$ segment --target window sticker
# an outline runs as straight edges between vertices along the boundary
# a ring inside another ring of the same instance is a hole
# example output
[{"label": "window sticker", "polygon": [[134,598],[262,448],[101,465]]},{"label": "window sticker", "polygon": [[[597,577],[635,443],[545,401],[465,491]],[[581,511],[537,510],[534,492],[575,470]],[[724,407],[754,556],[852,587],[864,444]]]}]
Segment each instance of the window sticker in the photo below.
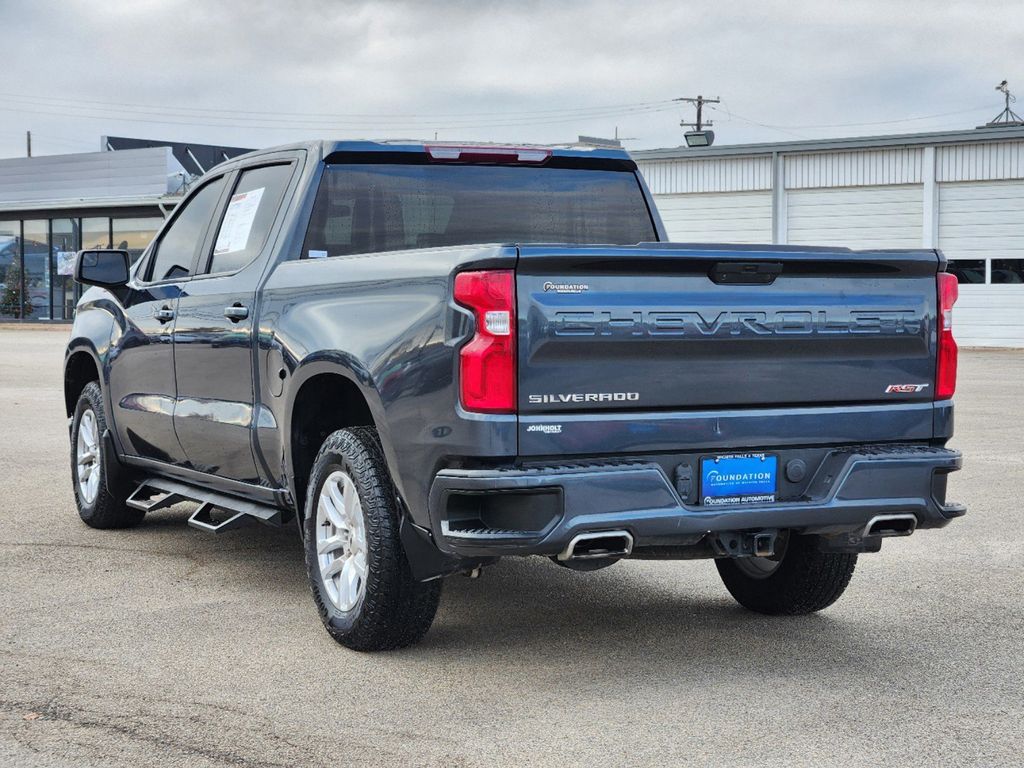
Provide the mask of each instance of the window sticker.
[{"label": "window sticker", "polygon": [[320,250],[310,249],[306,257],[311,259],[318,258],[328,258],[328,251],[324,250]]},{"label": "window sticker", "polygon": [[56,253],[57,265],[56,272],[58,276],[73,276],[74,272],[75,260],[77,253],[73,251],[59,251]]},{"label": "window sticker", "polygon": [[245,250],[257,211],[265,188],[262,187],[251,191],[238,193],[232,196],[227,210],[215,245],[214,254],[218,255]]}]

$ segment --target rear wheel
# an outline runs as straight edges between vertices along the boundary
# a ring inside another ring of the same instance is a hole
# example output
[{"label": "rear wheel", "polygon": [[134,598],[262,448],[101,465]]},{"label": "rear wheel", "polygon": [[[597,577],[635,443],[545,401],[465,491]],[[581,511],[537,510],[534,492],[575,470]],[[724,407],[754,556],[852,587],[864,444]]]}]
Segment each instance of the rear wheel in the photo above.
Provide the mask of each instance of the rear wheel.
[{"label": "rear wheel", "polygon": [[313,466],[304,513],[304,541],[307,571],[314,599],[327,632],[340,644],[361,651],[389,650],[417,643],[427,632],[437,611],[441,588],[440,581],[418,582],[413,579],[399,536],[399,506],[375,430],[364,427],[339,430],[327,437]]},{"label": "rear wheel", "polygon": [[117,462],[107,461],[106,453],[108,449],[103,440],[107,426],[101,390],[98,382],[91,382],[84,387],[75,410],[71,438],[71,467],[73,484],[78,511],[82,520],[91,527],[101,529],[127,528],[136,525],[143,519],[145,512],[126,506],[127,494],[122,487],[124,478],[104,476],[108,472],[116,472]]},{"label": "rear wheel", "polygon": [[780,553],[771,558],[754,557],[717,559],[716,565],[723,582],[732,596],[747,609],[768,615],[802,615],[822,610],[836,601],[844,592],[853,574],[858,555],[820,552],[813,537],[790,534],[783,542]]}]

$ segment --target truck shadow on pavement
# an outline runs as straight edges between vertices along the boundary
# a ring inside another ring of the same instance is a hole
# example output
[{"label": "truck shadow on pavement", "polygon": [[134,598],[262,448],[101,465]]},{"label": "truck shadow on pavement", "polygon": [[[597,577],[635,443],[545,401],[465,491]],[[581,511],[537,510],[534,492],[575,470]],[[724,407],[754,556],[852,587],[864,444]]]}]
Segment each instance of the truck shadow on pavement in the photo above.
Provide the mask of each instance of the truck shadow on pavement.
[{"label": "truck shadow on pavement", "polygon": [[[598,573],[576,573],[536,558],[501,562],[475,582],[459,577],[447,581],[438,618],[423,644],[442,653],[520,656],[520,650],[528,646],[531,655],[571,666],[588,665],[603,657],[602,675],[611,677],[632,676],[647,668],[653,677],[664,673],[666,660],[676,661],[692,677],[697,667],[734,667],[745,675],[769,665],[796,663],[834,670],[848,662],[861,672],[879,658],[881,638],[844,616],[842,601],[825,613],[801,617],[770,617],[749,612],[737,605],[720,583],[712,561],[668,562],[621,562]],[[902,651],[882,641],[884,652],[897,664]]]},{"label": "truck shadow on pavement", "polygon": [[[593,573],[574,572],[537,557],[502,560],[474,581],[459,575],[447,578],[435,624],[420,645],[380,657],[422,662],[506,664],[507,670],[535,674],[547,664],[564,671],[586,668],[589,676],[617,682],[647,675],[664,680],[667,669],[688,678],[734,670],[738,680],[757,674],[805,676],[843,671],[863,675],[883,653],[890,664],[912,663],[914,652],[889,634],[881,616],[866,615],[856,603],[857,576],[844,600],[822,613],[803,617],[768,617],[747,611],[735,604],[719,581],[713,562],[625,561]],[[301,547],[292,522],[277,530],[255,525],[215,537],[185,528],[183,515],[174,511],[154,514],[136,532],[219,573],[221,582],[237,580],[237,587],[271,591],[273,603],[308,605],[308,621],[319,628],[307,586]]]}]

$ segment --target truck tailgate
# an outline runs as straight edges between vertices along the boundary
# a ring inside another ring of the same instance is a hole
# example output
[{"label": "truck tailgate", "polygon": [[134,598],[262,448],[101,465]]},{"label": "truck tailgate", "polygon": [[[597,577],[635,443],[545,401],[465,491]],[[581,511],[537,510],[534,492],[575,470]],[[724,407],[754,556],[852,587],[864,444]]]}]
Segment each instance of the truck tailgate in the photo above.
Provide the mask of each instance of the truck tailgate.
[{"label": "truck tailgate", "polygon": [[933,398],[936,358],[936,276],[940,260],[935,251],[852,251],[841,249],[657,244],[621,247],[522,246],[517,267],[519,412],[525,414],[618,410],[664,410],[927,401]]}]

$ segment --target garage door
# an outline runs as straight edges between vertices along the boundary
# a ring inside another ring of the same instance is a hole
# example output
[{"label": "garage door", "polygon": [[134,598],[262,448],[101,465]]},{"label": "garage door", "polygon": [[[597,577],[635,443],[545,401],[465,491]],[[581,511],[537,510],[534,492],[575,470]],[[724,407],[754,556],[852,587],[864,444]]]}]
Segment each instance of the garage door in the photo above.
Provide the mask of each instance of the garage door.
[{"label": "garage door", "polygon": [[791,190],[787,192],[787,231],[789,243],[808,245],[835,245],[856,248],[920,248],[922,244],[923,224],[923,189],[917,185],[892,185],[894,186]]},{"label": "garage door", "polygon": [[1024,181],[998,181],[994,182],[955,183],[941,184],[939,188],[939,245],[949,259],[964,260],[963,268],[979,267],[984,275],[984,259],[994,259],[992,283],[1022,283],[1022,277],[1014,267],[1024,263],[1006,261],[1024,257]]},{"label": "garage door", "polygon": [[678,195],[655,195],[656,204],[666,227],[670,241],[682,242],[771,243],[771,192],[740,192],[736,193],[701,193]]},{"label": "garage door", "polygon": [[[944,183],[939,186],[939,244],[962,283],[955,314],[956,335],[961,344],[967,346],[1024,346],[1024,180],[1007,181]],[[991,285],[973,284],[985,282],[986,262],[990,262]]]}]

